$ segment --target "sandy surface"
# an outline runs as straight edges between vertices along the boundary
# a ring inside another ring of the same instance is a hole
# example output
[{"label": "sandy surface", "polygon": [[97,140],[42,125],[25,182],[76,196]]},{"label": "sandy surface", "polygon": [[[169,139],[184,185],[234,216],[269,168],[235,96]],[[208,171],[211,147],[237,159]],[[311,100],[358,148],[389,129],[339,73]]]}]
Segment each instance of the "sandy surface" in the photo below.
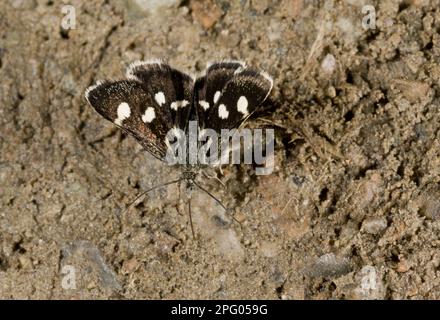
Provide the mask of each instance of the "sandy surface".
[{"label": "sandy surface", "polygon": [[[413,299],[440,298],[440,157],[440,98],[440,1],[368,1],[377,7],[376,29],[362,29],[362,7],[367,1],[306,1],[300,0],[182,1],[124,1],[70,1],[76,11],[76,30],[62,30],[63,1],[35,0],[8,0],[0,2],[0,298],[65,299],[85,298],[118,299],[184,298],[341,299]],[[98,116],[86,103],[83,90],[100,78],[121,79],[129,62],[156,57],[166,58],[174,65],[193,74],[202,71],[207,61],[223,58],[238,58],[266,70],[276,80],[270,102],[277,108],[248,125],[276,128],[276,169],[270,176],[257,176],[249,166],[225,167],[221,178],[226,187],[210,182],[209,187],[233,212],[241,224],[235,223],[204,192],[194,195],[193,218],[197,239],[192,239],[185,202],[175,185],[156,191],[126,215],[121,213],[140,191],[180,175],[178,169],[167,167],[142,150],[135,141]]]}]

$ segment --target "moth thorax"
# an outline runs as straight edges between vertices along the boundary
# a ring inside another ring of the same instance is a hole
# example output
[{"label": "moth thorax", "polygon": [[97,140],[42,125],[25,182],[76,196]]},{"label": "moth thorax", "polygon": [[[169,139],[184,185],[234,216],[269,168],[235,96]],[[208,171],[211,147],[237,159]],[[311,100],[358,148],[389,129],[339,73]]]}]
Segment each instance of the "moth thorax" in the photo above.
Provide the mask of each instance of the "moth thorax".
[{"label": "moth thorax", "polygon": [[198,174],[198,168],[195,166],[187,166],[183,172],[182,173],[182,179],[184,179],[189,182],[195,181],[196,178]]}]

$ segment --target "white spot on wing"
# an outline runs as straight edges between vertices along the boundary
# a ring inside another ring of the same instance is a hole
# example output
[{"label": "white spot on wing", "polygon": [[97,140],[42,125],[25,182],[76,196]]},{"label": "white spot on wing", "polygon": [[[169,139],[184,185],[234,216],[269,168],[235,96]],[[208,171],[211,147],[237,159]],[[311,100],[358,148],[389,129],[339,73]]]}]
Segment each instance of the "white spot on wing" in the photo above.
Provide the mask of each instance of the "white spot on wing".
[{"label": "white spot on wing", "polygon": [[170,108],[176,111],[177,111],[178,108],[180,108],[184,107],[190,103],[186,100],[181,100],[183,101],[177,101],[173,102],[170,104]]},{"label": "white spot on wing", "polygon": [[122,121],[126,119],[130,116],[131,112],[129,105],[125,102],[124,102],[120,104],[117,109],[117,117],[114,121],[115,124],[119,126],[123,125],[122,124]]},{"label": "white spot on wing", "polygon": [[157,92],[154,97],[156,102],[157,102],[159,106],[161,106],[166,102],[164,93],[161,91],[159,92]]},{"label": "white spot on wing", "polygon": [[205,110],[209,109],[210,105],[209,106],[209,102],[202,100],[200,102],[199,100],[200,107],[201,105],[204,110]]},{"label": "white spot on wing", "polygon": [[216,102],[217,104],[218,99],[219,100],[221,93],[220,91],[216,91],[214,95],[213,101],[215,105]]},{"label": "white spot on wing", "polygon": [[246,97],[241,95],[237,102],[237,110],[245,116],[248,115],[248,101]]},{"label": "white spot on wing", "polygon": [[229,113],[224,104],[221,104],[219,105],[218,114],[221,119],[227,119],[229,115]]},{"label": "white spot on wing", "polygon": [[144,115],[142,117],[142,121],[145,123],[151,123],[155,117],[156,117],[154,108],[152,107],[148,107],[145,111]]}]

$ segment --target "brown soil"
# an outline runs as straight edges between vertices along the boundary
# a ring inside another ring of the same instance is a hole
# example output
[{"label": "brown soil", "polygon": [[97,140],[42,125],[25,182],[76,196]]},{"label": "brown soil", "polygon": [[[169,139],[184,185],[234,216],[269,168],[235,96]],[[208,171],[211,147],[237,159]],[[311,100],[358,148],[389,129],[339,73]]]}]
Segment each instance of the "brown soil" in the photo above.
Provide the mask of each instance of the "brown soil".
[{"label": "brown soil", "polygon": [[[76,11],[76,29],[66,31],[59,26],[64,16],[61,1],[35,0],[5,0],[0,5],[0,298],[64,299],[79,298],[197,298],[326,299],[333,298],[400,299],[440,299],[440,156],[440,81],[440,1],[305,1],[301,0],[223,1],[162,1],[168,5],[157,9],[154,1],[71,1]],[[249,166],[224,167],[222,179],[226,187],[213,183],[208,188],[235,212],[236,224],[208,195],[198,191],[193,202],[193,219],[197,239],[193,239],[189,225],[186,204],[175,185],[154,192],[125,216],[121,212],[140,191],[178,176],[178,170],[166,166],[141,150],[138,144],[96,114],[86,103],[83,90],[100,78],[120,79],[130,61],[157,57],[167,58],[172,65],[192,73],[201,72],[208,61],[235,57],[266,70],[276,80],[270,103],[277,108],[248,124],[276,128],[276,170],[269,176],[256,176]],[[362,4],[376,5],[376,29],[362,29]],[[63,288],[63,282],[71,267],[75,270],[76,288]]]}]

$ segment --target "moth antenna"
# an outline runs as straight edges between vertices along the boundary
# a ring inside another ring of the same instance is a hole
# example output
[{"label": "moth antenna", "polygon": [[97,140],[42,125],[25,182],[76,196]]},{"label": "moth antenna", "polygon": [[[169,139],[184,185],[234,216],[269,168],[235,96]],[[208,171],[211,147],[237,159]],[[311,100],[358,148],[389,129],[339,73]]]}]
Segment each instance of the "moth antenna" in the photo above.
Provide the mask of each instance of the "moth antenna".
[{"label": "moth antenna", "polygon": [[126,209],[122,212],[122,216],[123,216],[136,205],[138,200],[143,197],[150,192],[151,192],[155,190],[172,184],[177,183],[183,180],[182,178],[175,180],[164,183],[150,188],[143,192],[134,199]]},{"label": "moth antenna", "polygon": [[207,190],[198,184],[194,181],[193,180],[193,184],[198,187],[198,188],[206,193],[213,199],[224,209],[226,213],[230,215],[232,219],[240,225],[242,224],[229,212],[229,211],[223,204],[220,200]]},{"label": "moth antenna", "polygon": [[193,238],[195,241],[196,237],[195,239],[195,234],[193,224],[192,218],[191,203],[191,194],[189,197],[188,205],[188,209],[190,225],[192,233]]}]

